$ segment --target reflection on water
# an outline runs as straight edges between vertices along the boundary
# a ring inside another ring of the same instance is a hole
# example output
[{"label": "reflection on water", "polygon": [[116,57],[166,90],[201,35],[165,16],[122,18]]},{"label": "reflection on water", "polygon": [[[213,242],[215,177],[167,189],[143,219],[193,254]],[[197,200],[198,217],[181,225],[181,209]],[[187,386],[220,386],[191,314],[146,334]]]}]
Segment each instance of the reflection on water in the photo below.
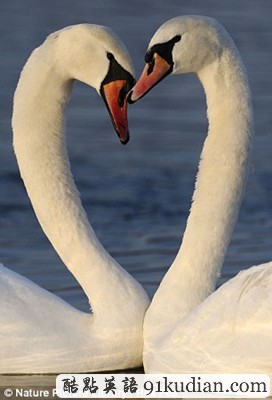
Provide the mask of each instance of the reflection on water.
[{"label": "reflection on water", "polygon": [[[64,26],[81,22],[98,23],[109,26],[124,38],[133,58],[138,76],[143,66],[143,56],[149,39],[158,26],[168,18],[181,14],[199,14],[213,16],[220,20],[231,34],[239,47],[248,70],[253,95],[256,120],[256,136],[252,170],[246,195],[219,283],[224,282],[243,268],[272,259],[271,237],[272,219],[272,172],[271,151],[272,147],[271,122],[272,86],[271,82],[272,48],[271,3],[264,0],[241,1],[231,0],[219,4],[217,0],[193,0],[182,5],[178,0],[158,1],[151,3],[120,0],[117,5],[109,0],[94,2],[77,1],[68,3],[63,0],[42,2],[31,0],[9,2],[5,0],[0,5],[1,55],[0,63],[1,73],[1,148],[0,169],[1,189],[0,204],[1,248],[0,261],[83,310],[88,310],[88,304],[79,286],[66,270],[44,236],[36,220],[20,179],[12,150],[10,120],[13,94],[20,70],[31,50],[39,44],[47,34]],[[125,147],[119,145],[102,101],[95,93],[83,85],[77,83],[67,112],[68,144],[73,171],[86,209],[96,233],[108,251],[137,279],[142,283],[151,297],[174,258],[181,240],[189,208],[199,156],[207,127],[204,98],[201,87],[193,76],[169,78],[140,102],[129,108],[131,142]],[[44,382],[52,377],[42,378]]]}]

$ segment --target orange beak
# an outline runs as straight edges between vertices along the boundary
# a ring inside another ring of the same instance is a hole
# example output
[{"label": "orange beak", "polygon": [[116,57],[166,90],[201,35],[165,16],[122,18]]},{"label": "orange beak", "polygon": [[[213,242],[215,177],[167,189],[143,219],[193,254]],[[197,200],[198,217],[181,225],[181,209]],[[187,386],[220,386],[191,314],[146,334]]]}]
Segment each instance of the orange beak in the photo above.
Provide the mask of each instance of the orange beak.
[{"label": "orange beak", "polygon": [[126,80],[116,80],[108,83],[103,86],[103,91],[102,96],[105,102],[107,107],[114,127],[122,144],[126,144],[129,140],[129,135],[127,113],[127,103],[126,94],[125,90]]},{"label": "orange beak", "polygon": [[128,95],[128,103],[134,103],[146,94],[157,84],[165,77],[170,74],[172,70],[172,66],[163,58],[157,53],[154,53],[154,59],[153,57],[154,66],[150,72],[150,63],[146,64],[142,73],[139,79]]}]

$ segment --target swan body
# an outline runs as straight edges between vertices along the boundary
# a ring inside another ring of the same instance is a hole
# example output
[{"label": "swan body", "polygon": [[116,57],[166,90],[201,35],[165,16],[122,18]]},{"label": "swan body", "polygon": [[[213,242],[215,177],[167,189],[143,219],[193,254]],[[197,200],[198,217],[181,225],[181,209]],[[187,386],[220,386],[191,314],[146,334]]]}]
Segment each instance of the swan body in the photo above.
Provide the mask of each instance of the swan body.
[{"label": "swan body", "polygon": [[251,268],[242,272],[214,292],[215,287],[237,218],[248,172],[252,136],[254,132],[253,115],[247,75],[238,51],[229,35],[220,24],[210,18],[195,16],[181,16],[168,21],[160,27],[151,40],[145,57],[146,65],[140,78],[128,96],[130,102],[136,101],[145,94],[156,84],[169,74],[194,73],[202,84],[206,95],[209,126],[208,135],[204,144],[189,217],[181,246],[173,263],[163,279],[146,314],[144,322],[144,365],[146,373],[266,373],[272,377],[272,262]]},{"label": "swan body", "polygon": [[[272,262],[270,262],[242,271],[214,292],[172,327],[173,331],[159,342],[149,339],[149,331],[145,332],[147,339],[144,352],[144,363],[146,371],[152,373],[214,373],[227,373],[232,374],[237,373],[268,374],[272,377],[272,345],[271,341],[272,329],[271,325],[272,299],[271,287],[272,283]],[[151,329],[147,319],[147,328]],[[160,351],[155,347],[161,345]]]},{"label": "swan body", "polygon": [[113,370],[138,366],[142,364],[142,327],[144,314],[148,304],[148,298],[142,287],[109,255],[98,240],[89,222],[80,200],[71,172],[65,143],[64,126],[64,109],[71,92],[73,80],[77,79],[95,88],[102,96],[107,106],[114,126],[122,142],[127,143],[128,135],[125,95],[134,83],[132,65],[126,49],[113,32],[102,26],[82,24],[66,28],[50,35],[45,42],[32,53],[23,70],[15,93],[12,123],[14,135],[14,147],[21,175],[37,217],[45,233],[64,263],[82,287],[89,300],[92,313],[81,312],[54,295],[41,288],[31,281],[4,267],[0,266],[0,299],[1,303],[0,322],[0,373],[47,373]]}]

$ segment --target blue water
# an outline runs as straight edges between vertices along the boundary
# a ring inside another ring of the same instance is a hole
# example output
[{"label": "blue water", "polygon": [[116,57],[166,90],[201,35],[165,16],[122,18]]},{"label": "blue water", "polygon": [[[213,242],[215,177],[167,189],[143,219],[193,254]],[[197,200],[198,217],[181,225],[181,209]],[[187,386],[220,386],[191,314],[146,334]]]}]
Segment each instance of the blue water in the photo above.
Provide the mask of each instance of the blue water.
[{"label": "blue water", "polygon": [[[75,1],[55,0],[1,0],[0,7],[0,126],[1,133],[0,182],[1,186],[0,205],[0,261],[10,268],[24,275],[83,310],[88,310],[88,304],[79,286],[60,261],[38,225],[21,181],[12,148],[12,135],[10,125],[12,98],[20,71],[32,49],[40,44],[48,34],[65,26],[83,22],[107,25],[123,38],[135,63],[136,77],[141,72],[145,50],[150,37],[160,24],[171,17],[182,14],[200,14],[215,17],[223,24],[235,40],[247,68],[253,96],[256,125],[256,136],[249,182],[239,219],[224,265],[219,284],[227,280],[241,269],[272,260],[272,74],[272,2],[265,0],[234,0],[224,1],[212,0],[183,2],[178,0],[135,1],[129,0],[79,0]],[[137,279],[141,282],[151,296],[174,258],[180,244],[189,208],[199,156],[207,128],[204,97],[201,87],[193,76],[169,77],[140,102],[129,108],[131,142],[125,147],[119,144],[102,101],[93,90],[77,82],[67,111],[68,145],[73,172],[92,225],[105,248]]]}]

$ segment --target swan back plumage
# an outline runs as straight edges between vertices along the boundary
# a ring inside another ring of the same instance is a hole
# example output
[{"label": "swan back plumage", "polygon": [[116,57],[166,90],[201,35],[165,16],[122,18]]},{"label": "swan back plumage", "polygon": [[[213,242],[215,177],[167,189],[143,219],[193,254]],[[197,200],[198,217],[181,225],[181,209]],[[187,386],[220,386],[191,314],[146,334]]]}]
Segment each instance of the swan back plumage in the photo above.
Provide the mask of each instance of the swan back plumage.
[{"label": "swan back plumage", "polygon": [[272,344],[271,340],[272,330],[271,323],[272,296],[271,292],[272,280],[272,263],[270,262],[242,271],[210,295],[189,314],[172,327],[172,332],[163,343],[161,351],[157,352],[155,348],[157,344],[153,347],[151,343],[145,349],[145,363],[147,371],[154,373],[205,373],[266,373],[272,376]]}]

